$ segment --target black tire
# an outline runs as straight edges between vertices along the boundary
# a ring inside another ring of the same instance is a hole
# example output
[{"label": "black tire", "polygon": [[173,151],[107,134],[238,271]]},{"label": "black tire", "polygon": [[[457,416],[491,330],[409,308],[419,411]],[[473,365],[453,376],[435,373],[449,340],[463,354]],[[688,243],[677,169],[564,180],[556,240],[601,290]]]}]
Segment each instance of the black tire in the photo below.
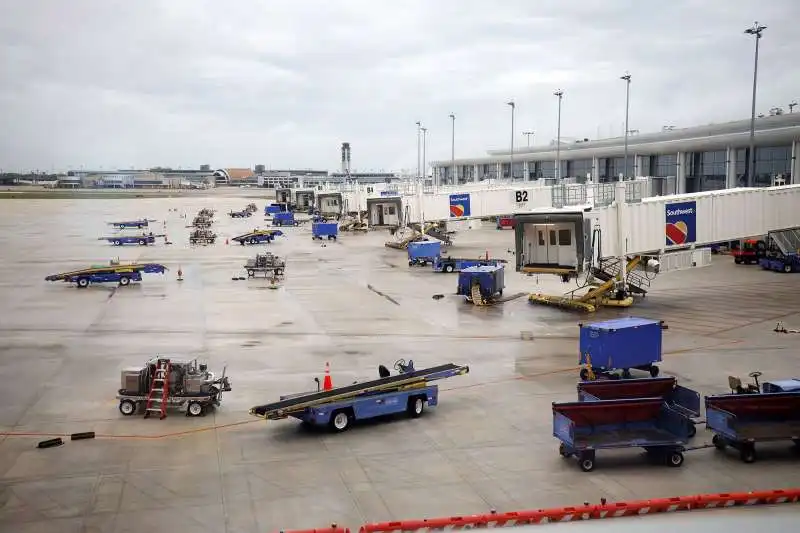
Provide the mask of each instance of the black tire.
[{"label": "black tire", "polygon": [[135,414],[137,410],[137,405],[135,401],[128,399],[124,399],[120,401],[118,408],[121,414],[125,416],[131,416]]},{"label": "black tire", "polygon": [[142,239],[141,238],[138,242],[139,245],[142,246],[146,246],[147,244],[146,240]]},{"label": "black tire", "polygon": [[583,472],[591,472],[594,468],[594,459],[590,457],[586,456],[580,458],[578,463],[580,468]]},{"label": "black tire", "polygon": [[791,273],[793,272],[793,268],[792,265],[787,263],[783,265],[783,272],[786,273]]},{"label": "black tire", "polygon": [[735,257],[734,261],[736,265],[737,264],[742,264],[742,259],[738,257]]},{"label": "black tire", "polygon": [[255,238],[251,238],[249,242],[250,242],[250,244],[254,245],[258,243],[257,239]]},{"label": "black tire", "polygon": [[740,459],[745,463],[751,464],[755,462],[757,458],[755,448],[753,445],[744,445],[740,450]]},{"label": "black tire", "polygon": [[715,434],[712,438],[712,443],[717,450],[723,450],[726,448],[727,444],[724,439],[724,438],[719,435],[720,434]]},{"label": "black tire", "polygon": [[122,286],[126,286],[130,284],[130,278],[126,276],[124,276],[119,279],[119,285]]},{"label": "black tire", "polygon": [[568,457],[571,455],[567,450],[566,446],[562,441],[559,445],[559,454],[563,457]]},{"label": "black tire", "polygon": [[425,403],[425,396],[415,396],[408,399],[408,403],[407,410],[410,417],[415,418],[419,418],[424,413]]},{"label": "black tire", "polygon": [[684,456],[681,452],[677,451],[672,451],[667,454],[666,460],[669,467],[681,467],[684,461]]},{"label": "black tire", "polygon": [[199,402],[195,401],[191,401],[187,406],[186,415],[191,417],[195,417],[200,416],[204,413],[203,405]]},{"label": "black tire", "polygon": [[582,368],[579,373],[579,376],[582,381],[587,381],[589,377],[589,373],[588,369],[584,368]]},{"label": "black tire", "polygon": [[690,439],[696,436],[697,430],[695,425],[692,421],[688,421],[689,423],[689,427],[688,436]]},{"label": "black tire", "polygon": [[660,371],[659,367],[654,365],[651,365],[649,369],[649,374],[650,372],[651,377],[655,378],[659,375]]},{"label": "black tire", "polygon": [[343,432],[349,429],[350,425],[352,421],[352,415],[346,410],[340,409],[331,414],[329,425],[332,430],[336,432]]},{"label": "black tire", "polygon": [[444,272],[448,273],[452,273],[454,270],[454,266],[452,265],[446,265],[444,268]]},{"label": "black tire", "polygon": [[275,274],[278,275],[282,275],[284,271],[282,271],[284,270],[279,268],[275,270]]},{"label": "black tire", "polygon": [[337,240],[337,236],[336,235],[332,235],[331,238],[331,240],[335,241]]},{"label": "black tire", "polygon": [[248,277],[254,277],[255,273],[255,271],[251,269],[250,268],[247,272]]},{"label": "black tire", "polygon": [[413,266],[414,265],[414,261],[409,260],[408,263],[409,267]]},{"label": "black tire", "polygon": [[77,281],[77,287],[80,288],[84,288],[88,287],[90,282],[88,278],[82,277],[84,278],[79,278]]}]

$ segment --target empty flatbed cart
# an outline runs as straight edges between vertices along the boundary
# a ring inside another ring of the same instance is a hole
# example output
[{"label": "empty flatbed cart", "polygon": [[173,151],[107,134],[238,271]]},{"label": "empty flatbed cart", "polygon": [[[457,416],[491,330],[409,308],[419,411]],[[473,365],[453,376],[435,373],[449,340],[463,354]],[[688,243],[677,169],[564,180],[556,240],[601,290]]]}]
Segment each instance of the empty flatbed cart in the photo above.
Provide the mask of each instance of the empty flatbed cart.
[{"label": "empty flatbed cart", "polygon": [[232,240],[242,245],[248,244],[252,245],[264,243],[269,243],[273,241],[275,237],[283,235],[283,232],[279,230],[257,230],[241,235],[232,238]]}]

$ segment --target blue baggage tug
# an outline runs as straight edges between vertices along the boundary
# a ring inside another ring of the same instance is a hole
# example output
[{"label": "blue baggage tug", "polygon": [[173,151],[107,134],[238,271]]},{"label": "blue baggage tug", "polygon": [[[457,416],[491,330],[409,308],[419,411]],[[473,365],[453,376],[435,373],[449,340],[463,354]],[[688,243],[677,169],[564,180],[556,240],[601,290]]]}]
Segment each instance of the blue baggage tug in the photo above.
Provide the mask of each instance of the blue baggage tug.
[{"label": "blue baggage tug", "polygon": [[631,378],[630,370],[635,369],[649,372],[652,377],[658,376],[659,368],[654,364],[662,361],[662,330],[667,328],[663,321],[631,317],[584,325],[580,323],[580,376],[582,380],[593,379],[598,375],[618,379],[621,371],[621,378]]}]

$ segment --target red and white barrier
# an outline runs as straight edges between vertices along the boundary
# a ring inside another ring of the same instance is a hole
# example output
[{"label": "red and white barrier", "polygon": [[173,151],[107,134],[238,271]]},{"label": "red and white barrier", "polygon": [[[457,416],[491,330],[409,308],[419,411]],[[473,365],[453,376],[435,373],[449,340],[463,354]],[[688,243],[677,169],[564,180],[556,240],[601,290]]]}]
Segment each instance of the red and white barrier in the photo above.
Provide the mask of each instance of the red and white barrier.
[{"label": "red and white barrier", "polygon": [[[585,504],[580,506],[489,514],[415,520],[409,520],[364,524],[359,529],[359,533],[427,533],[431,531],[443,531],[482,528],[497,528],[574,521],[604,519],[637,515],[754,505],[766,505],[800,502],[800,488],[778,490],[758,491],[743,493],[724,493],[608,503],[604,501],[598,505]],[[325,530],[315,530],[333,533],[341,533],[341,531]]]}]

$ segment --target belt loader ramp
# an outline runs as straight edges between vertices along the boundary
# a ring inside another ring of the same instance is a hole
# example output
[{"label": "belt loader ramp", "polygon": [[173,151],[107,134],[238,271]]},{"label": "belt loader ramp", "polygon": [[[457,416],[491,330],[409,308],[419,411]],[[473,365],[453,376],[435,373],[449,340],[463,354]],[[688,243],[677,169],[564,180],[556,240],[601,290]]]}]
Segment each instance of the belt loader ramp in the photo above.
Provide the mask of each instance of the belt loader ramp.
[{"label": "belt loader ramp", "polygon": [[[531,294],[530,302],[562,306],[592,312],[600,306],[628,307],[634,303],[634,296],[645,296],[653,278],[658,274],[710,264],[710,244],[735,240],[748,236],[782,231],[800,225],[800,185],[765,188],[733,189],[709,192],[646,198],[630,202],[626,201],[626,182],[616,185],[614,202],[604,206],[585,204],[515,215],[516,270],[523,273],[554,274],[566,281],[577,279],[580,285],[578,289],[559,296]],[[578,294],[583,287],[588,291]]]}]

